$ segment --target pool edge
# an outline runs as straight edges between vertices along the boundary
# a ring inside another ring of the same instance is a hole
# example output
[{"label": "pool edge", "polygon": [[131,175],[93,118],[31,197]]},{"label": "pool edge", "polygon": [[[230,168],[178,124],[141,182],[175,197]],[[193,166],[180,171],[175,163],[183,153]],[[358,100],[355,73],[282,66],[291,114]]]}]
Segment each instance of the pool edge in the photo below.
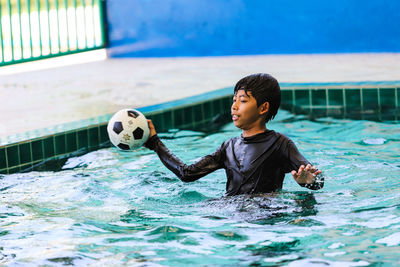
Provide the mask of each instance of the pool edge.
[{"label": "pool edge", "polygon": [[[281,83],[282,93],[282,100],[281,108],[288,110],[296,114],[307,114],[316,117],[327,117],[331,116],[342,118],[368,119],[376,116],[385,110],[394,110],[392,118],[396,121],[400,119],[399,107],[400,101],[400,81],[374,82],[365,82],[333,83]],[[29,132],[9,138],[7,142],[1,142],[0,149],[0,174],[9,174],[31,169],[36,165],[49,160],[68,157],[89,152],[110,145],[106,128],[108,120],[112,114],[107,114],[98,117],[80,121],[76,123],[60,125],[38,131]],[[159,133],[175,128],[183,129],[188,128],[198,128],[205,129],[214,123],[223,122],[230,110],[233,87],[228,87],[217,90],[164,103],[137,108],[147,117],[153,120]]]}]

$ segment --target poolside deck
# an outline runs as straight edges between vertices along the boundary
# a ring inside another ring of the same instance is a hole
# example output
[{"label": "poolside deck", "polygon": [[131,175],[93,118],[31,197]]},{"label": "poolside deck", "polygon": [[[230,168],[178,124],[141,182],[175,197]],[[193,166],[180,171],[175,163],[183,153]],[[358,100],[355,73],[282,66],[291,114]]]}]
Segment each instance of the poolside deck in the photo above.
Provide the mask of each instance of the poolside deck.
[{"label": "poolside deck", "polygon": [[[57,59],[44,62],[35,62],[22,66],[0,67],[0,139],[12,135],[65,123],[86,119],[105,114],[112,113],[122,108],[147,106],[207,92],[234,85],[239,79],[251,73],[266,72],[276,77],[280,82],[299,83],[322,82],[395,81],[400,81],[400,53],[370,53],[366,54],[339,54],[242,56],[187,58],[146,58],[110,59],[39,70],[44,64],[57,65]],[[21,72],[24,68],[31,70]]]}]

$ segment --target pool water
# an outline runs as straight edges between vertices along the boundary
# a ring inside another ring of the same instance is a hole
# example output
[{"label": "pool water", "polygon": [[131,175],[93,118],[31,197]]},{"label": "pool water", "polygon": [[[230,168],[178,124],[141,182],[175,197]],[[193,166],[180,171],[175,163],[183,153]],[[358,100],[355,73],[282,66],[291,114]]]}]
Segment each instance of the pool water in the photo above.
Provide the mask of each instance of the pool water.
[{"label": "pool water", "polygon": [[[102,149],[67,161],[62,170],[57,172],[34,172],[0,176],[0,265],[24,266],[29,265],[63,266],[67,265],[142,266],[235,265],[274,266],[278,265],[299,266],[397,266],[400,249],[400,123],[325,119],[310,121],[281,110],[276,118],[268,127],[285,134],[295,141],[304,156],[323,170],[326,177],[325,187],[317,192],[299,187],[288,173],[281,192],[263,195],[224,197],[226,177],[222,169],[192,183],[183,183],[162,165],[155,153],[144,148],[131,152],[123,152],[113,148]],[[202,156],[215,151],[223,141],[241,133],[231,123],[216,133],[208,134],[192,131],[171,131],[161,135],[169,148],[187,163],[193,162]]]}]

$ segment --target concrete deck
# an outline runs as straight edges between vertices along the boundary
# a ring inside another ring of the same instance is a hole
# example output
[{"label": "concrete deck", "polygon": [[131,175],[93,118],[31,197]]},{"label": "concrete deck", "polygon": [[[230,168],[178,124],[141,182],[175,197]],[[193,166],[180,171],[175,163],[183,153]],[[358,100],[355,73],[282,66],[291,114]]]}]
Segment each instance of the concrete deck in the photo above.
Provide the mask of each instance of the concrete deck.
[{"label": "concrete deck", "polygon": [[[41,70],[35,70],[44,64],[44,62],[29,63],[31,71],[14,73],[21,66],[0,67],[0,138],[15,134],[94,117],[113,112],[126,107],[138,107],[161,103],[234,85],[239,79],[251,73],[264,72],[272,74],[281,82],[305,83],[316,82],[396,81],[400,81],[400,53],[370,53],[366,54],[332,54],[310,55],[273,55],[189,58],[149,58],[109,59]],[[49,65],[57,66],[56,62]]]}]

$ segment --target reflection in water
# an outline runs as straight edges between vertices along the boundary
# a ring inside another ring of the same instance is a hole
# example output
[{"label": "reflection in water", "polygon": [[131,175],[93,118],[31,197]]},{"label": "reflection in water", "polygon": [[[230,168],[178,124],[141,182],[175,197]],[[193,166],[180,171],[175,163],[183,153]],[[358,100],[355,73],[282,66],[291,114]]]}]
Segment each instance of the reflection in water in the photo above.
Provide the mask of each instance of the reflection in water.
[{"label": "reflection in water", "polygon": [[313,216],[317,215],[317,202],[312,192],[305,192],[301,191],[297,192],[281,192],[267,193],[251,195],[228,196],[217,199],[207,200],[203,205],[220,214],[219,216],[213,215],[218,219],[222,212],[228,217],[253,223],[262,224],[275,224],[281,222],[287,222],[298,223],[302,220],[295,220],[296,218],[301,217]]}]

